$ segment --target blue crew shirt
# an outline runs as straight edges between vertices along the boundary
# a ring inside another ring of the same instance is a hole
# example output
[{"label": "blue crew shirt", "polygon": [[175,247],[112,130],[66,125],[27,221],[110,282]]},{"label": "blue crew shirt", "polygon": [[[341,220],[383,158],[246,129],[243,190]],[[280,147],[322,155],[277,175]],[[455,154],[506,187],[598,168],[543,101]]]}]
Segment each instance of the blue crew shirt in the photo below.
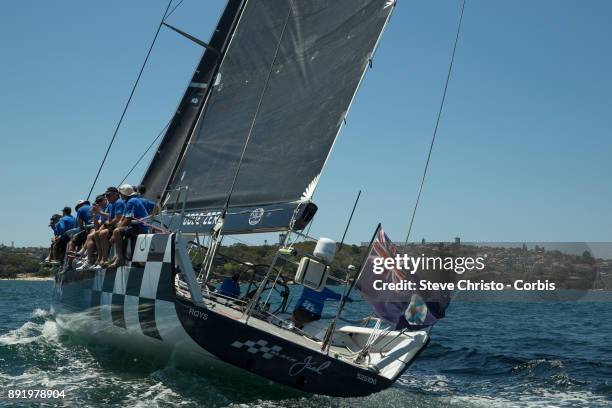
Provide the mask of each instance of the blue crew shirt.
[{"label": "blue crew shirt", "polygon": [[113,207],[113,203],[111,203],[110,200],[104,210],[105,213],[108,214],[108,219],[105,221],[109,221],[112,219]]},{"label": "blue crew shirt", "polygon": [[302,309],[319,316],[322,314],[325,300],[329,299],[340,300],[342,296],[328,288],[324,288],[323,291],[319,292],[306,287],[304,287],[301,295],[297,303],[296,309]]},{"label": "blue crew shirt", "polygon": [[61,218],[60,219],[56,226],[56,235],[59,236],[63,235],[63,234],[69,230],[74,229],[76,226],[76,221],[74,217],[70,215],[66,215]]},{"label": "blue crew shirt", "polygon": [[[99,213],[95,215],[96,220],[100,223],[104,223],[102,222],[106,221],[106,218],[108,218],[100,213]],[[108,205],[103,212],[108,212],[109,208]]]},{"label": "blue crew shirt", "polygon": [[223,281],[221,285],[217,289],[217,293],[226,296],[234,298],[240,297],[240,288],[239,284],[230,277],[226,277]]},{"label": "blue crew shirt", "polygon": [[139,197],[143,204],[148,214],[151,214],[155,206],[155,202],[147,198],[143,197]]},{"label": "blue crew shirt", "polygon": [[[143,203],[141,198],[135,196],[130,198],[129,198],[127,202],[125,211],[124,216],[135,219],[141,219],[147,217],[148,213]],[[144,225],[140,222],[136,223],[139,225],[141,229],[147,230]]]},{"label": "blue crew shirt", "polygon": [[114,219],[117,216],[121,216],[125,214],[126,209],[126,205],[124,200],[120,198],[113,203],[109,203],[107,207],[106,206],[106,211],[109,215],[109,221]]},{"label": "blue crew shirt", "polygon": [[82,221],[82,224],[85,225],[90,224],[92,219],[92,213],[91,209],[92,209],[91,205],[84,204],[77,211],[77,221]]}]

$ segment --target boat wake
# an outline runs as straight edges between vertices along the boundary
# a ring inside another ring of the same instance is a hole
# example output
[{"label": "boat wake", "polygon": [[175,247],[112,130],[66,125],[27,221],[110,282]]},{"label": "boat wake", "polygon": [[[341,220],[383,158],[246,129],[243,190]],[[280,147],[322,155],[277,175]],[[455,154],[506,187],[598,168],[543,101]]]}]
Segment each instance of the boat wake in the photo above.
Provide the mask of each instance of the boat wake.
[{"label": "boat wake", "polygon": [[271,387],[271,383],[233,370],[230,376],[221,369],[211,367],[209,372],[205,373],[176,368],[173,361],[160,366],[158,362],[99,345],[89,344],[82,339],[62,332],[47,310],[34,309],[30,319],[19,327],[0,335],[0,389],[46,389],[65,390],[67,402],[99,406],[164,406],[169,407],[223,406],[250,403],[264,397],[262,401],[285,400],[297,393],[280,387]]},{"label": "boat wake", "polygon": [[609,406],[612,395],[605,376],[612,371],[612,364],[575,359],[549,358],[526,359],[513,353],[488,352],[481,349],[463,346],[455,347],[434,343],[424,354],[411,370],[400,379],[397,386],[413,394],[427,395],[430,402],[436,401],[443,406],[490,407],[531,407],[540,406],[575,407]]},{"label": "boat wake", "polygon": [[[610,406],[612,389],[604,374],[611,368],[603,363],[575,361],[553,357],[527,359],[509,353],[495,352],[488,353],[477,348],[461,346],[451,347],[435,342],[393,388],[364,398],[335,399],[321,396],[304,396],[269,382],[233,371],[228,373],[216,368],[205,373],[179,369],[172,364],[160,366],[146,359],[104,347],[88,344],[81,339],[62,333],[48,311],[34,308],[26,322],[17,328],[0,333],[0,389],[50,389],[65,390],[67,403],[85,404],[89,406],[184,407],[288,407],[292,406],[315,407],[332,405],[339,407],[439,407],[454,406],[461,407]],[[600,374],[600,381],[582,379],[579,373],[581,368]]]}]

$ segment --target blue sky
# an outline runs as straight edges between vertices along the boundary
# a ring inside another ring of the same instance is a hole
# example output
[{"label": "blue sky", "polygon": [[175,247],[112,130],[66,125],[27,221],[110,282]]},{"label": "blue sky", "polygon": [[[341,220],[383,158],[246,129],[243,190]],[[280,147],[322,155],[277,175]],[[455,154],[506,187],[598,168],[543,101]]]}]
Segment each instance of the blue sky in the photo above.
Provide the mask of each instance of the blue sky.
[{"label": "blue sky", "polygon": [[[468,0],[453,74],[428,177],[413,232],[413,239],[449,240],[458,235],[468,241],[610,241],[612,232],[612,121],[611,78],[612,3],[605,1],[500,1]],[[0,28],[0,186],[2,190],[0,242],[19,245],[46,245],[51,234],[46,225],[50,214],[85,197],[166,4],[160,0],[87,2],[66,0],[59,2],[22,0],[3,4]],[[330,159],[314,199],[320,208],[311,233],[339,239],[357,190],[364,192],[348,237],[349,242],[367,241],[380,220],[394,240],[404,240],[442,91],[459,8],[458,1],[399,1],[397,9]],[[118,183],[173,113],[200,56],[200,48],[168,30],[163,30],[96,190]],[[205,40],[209,38],[225,2],[185,0],[168,22]],[[138,183],[148,159],[129,181]]]}]

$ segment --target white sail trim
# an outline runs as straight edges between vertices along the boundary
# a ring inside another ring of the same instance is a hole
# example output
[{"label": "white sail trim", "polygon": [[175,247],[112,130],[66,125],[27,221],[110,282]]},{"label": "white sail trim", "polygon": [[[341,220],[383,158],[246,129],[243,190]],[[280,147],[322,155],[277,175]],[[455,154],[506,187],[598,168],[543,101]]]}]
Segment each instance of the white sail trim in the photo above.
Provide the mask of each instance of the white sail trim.
[{"label": "white sail trim", "polygon": [[308,185],[305,190],[302,194],[301,199],[301,201],[307,201],[311,200],[315,191],[317,185],[319,181],[321,174],[320,172]]}]

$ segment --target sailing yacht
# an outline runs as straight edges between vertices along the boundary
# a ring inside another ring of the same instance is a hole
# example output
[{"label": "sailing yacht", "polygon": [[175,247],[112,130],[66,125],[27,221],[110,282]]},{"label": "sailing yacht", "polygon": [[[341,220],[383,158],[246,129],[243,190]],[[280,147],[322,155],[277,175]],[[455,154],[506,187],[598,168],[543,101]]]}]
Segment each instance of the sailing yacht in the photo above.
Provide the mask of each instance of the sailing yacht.
[{"label": "sailing yacht", "polygon": [[[83,270],[65,269],[56,275],[52,310],[60,327],[121,348],[152,352],[159,356],[188,355],[190,359],[231,366],[306,392],[343,397],[367,395],[390,387],[429,343],[429,328],[425,325],[409,331],[374,315],[359,324],[348,324],[342,318],[348,297],[362,274],[367,273],[367,258],[357,270],[333,262],[336,243],[311,237],[304,232],[318,210],[312,198],[327,159],[396,4],[394,0],[229,0],[176,112],[141,182],[163,211],[147,221],[156,232],[138,237],[129,265],[115,269]],[[233,260],[250,286],[243,297],[224,296],[211,285],[220,265],[230,260],[223,254],[222,239],[230,235],[280,232],[284,238],[270,264],[256,266],[249,259]],[[343,292],[334,318],[297,325],[286,306],[296,284],[319,292],[331,281]],[[385,239],[379,226],[368,251],[370,257]],[[313,253],[302,250],[298,242],[317,243]],[[194,266],[194,254],[202,261]]]}]

